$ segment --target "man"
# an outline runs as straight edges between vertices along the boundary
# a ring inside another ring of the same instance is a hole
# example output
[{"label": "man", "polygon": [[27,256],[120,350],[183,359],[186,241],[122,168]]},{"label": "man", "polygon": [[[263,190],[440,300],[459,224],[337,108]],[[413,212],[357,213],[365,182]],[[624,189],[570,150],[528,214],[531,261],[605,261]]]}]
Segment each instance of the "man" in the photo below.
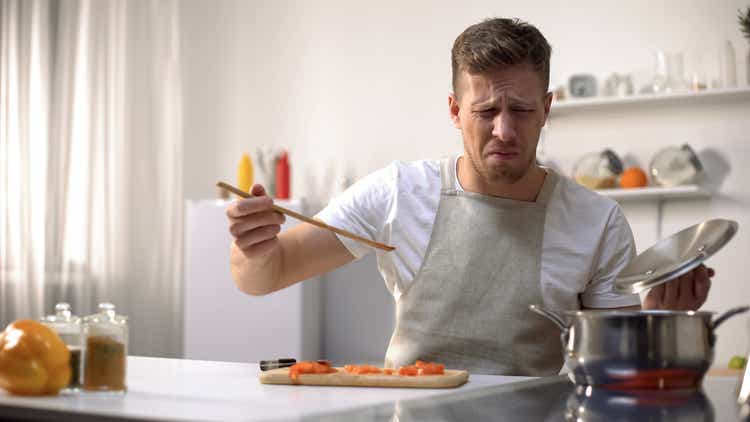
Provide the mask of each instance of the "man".
[{"label": "man", "polygon": [[[634,244],[630,227],[618,205],[535,163],[538,136],[549,114],[553,94],[548,93],[550,45],[536,28],[519,20],[491,19],[469,27],[456,39],[452,51],[453,90],[448,99],[450,117],[463,136],[464,154],[440,161],[397,162],[363,179],[326,207],[317,217],[330,224],[397,247],[393,253],[378,252],[378,266],[397,303],[397,324],[386,354],[386,366],[410,365],[415,359],[432,360],[482,373],[517,375],[550,375],[558,373],[562,364],[558,328],[528,310],[528,304],[537,303],[557,309],[640,307],[638,296],[617,294],[612,289],[615,278],[634,255]],[[266,294],[339,267],[371,251],[368,247],[305,223],[279,235],[284,217],[271,209],[272,201],[258,184],[251,189],[254,198],[237,201],[227,209],[233,241],[231,260],[232,275],[239,289],[253,295]],[[702,266],[691,273],[652,290],[643,303],[644,308],[696,309],[705,301],[710,284],[708,270]]]}]

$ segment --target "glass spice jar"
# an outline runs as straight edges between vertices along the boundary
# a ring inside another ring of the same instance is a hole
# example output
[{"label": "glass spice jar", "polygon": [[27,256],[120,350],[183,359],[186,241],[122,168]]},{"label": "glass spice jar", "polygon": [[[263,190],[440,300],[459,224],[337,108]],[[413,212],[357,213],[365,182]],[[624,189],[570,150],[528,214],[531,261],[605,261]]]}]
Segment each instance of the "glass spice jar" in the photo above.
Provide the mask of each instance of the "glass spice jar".
[{"label": "glass spice jar", "polygon": [[81,376],[82,338],[80,318],[72,314],[71,307],[68,303],[61,302],[55,305],[55,314],[46,316],[39,320],[58,334],[67,347],[70,352],[71,379],[66,389],[69,391],[75,391],[81,388]]},{"label": "glass spice jar", "polygon": [[115,306],[110,303],[100,303],[99,312],[84,318],[83,323],[84,358],[83,373],[83,389],[87,391],[126,391],[126,368],[128,337],[128,330],[127,317],[115,314]]}]

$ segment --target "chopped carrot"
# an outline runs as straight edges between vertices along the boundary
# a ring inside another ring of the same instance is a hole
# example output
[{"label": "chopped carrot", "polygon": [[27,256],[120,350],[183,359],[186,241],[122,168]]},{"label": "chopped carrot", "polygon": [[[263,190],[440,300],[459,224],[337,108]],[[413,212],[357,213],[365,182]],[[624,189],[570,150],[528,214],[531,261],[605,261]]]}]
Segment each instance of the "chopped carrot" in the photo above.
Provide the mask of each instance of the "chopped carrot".
[{"label": "chopped carrot", "polygon": [[345,370],[349,373],[357,375],[378,374],[382,373],[381,369],[377,367],[370,365],[345,365]]},{"label": "chopped carrot", "polygon": [[330,363],[323,361],[314,362],[310,361],[304,361],[292,365],[289,370],[289,375],[293,382],[297,383],[299,379],[299,375],[306,374],[324,374],[337,372],[336,369],[330,367]]},{"label": "chopped carrot", "polygon": [[426,362],[418,360],[414,366],[419,368],[419,375],[440,375],[444,374],[444,364],[439,364],[430,362]]},{"label": "chopped carrot", "polygon": [[361,365],[348,364],[344,366],[344,369],[347,373],[355,375],[378,374],[389,375],[410,376],[439,375],[443,375],[445,372],[445,365],[436,363],[417,360],[414,365],[402,366],[397,369],[387,368],[382,369],[374,366],[365,364]]},{"label": "chopped carrot", "polygon": [[416,376],[419,374],[419,370],[420,369],[415,366],[403,366],[398,369],[398,375],[405,376]]}]

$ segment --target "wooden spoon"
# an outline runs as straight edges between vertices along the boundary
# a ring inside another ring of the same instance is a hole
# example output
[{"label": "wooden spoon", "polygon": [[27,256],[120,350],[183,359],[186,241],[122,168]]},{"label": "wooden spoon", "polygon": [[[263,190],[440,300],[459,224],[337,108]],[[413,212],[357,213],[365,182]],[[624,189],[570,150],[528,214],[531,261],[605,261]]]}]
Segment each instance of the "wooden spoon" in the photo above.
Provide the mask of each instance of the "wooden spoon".
[{"label": "wooden spoon", "polygon": [[[274,204],[273,209],[278,212],[296,219],[333,232],[342,236],[350,238],[376,248],[390,252],[396,249],[394,247],[368,239],[347,231],[327,224],[321,221],[308,217],[296,212]],[[222,181],[218,181],[217,186],[235,194],[243,198],[249,198],[253,196],[250,194]]]}]

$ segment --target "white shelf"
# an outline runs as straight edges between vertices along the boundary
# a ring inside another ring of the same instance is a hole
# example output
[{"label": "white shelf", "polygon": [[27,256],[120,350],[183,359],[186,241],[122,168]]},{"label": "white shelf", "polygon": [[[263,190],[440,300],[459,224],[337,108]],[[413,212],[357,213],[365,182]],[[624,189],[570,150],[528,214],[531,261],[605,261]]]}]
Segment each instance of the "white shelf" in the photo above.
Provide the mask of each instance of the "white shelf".
[{"label": "white shelf", "polygon": [[620,202],[629,201],[663,199],[694,199],[707,198],[711,196],[710,192],[697,185],[684,185],[686,186],[668,187],[652,187],[621,189],[600,189],[594,191],[602,195],[610,197]]},{"label": "white shelf", "polygon": [[551,110],[551,118],[573,114],[579,111],[650,104],[657,104],[694,103],[745,99],[750,100],[750,87],[745,86],[739,88],[706,90],[704,91],[669,94],[636,95],[625,97],[599,97],[580,99],[569,99],[553,102]]}]

